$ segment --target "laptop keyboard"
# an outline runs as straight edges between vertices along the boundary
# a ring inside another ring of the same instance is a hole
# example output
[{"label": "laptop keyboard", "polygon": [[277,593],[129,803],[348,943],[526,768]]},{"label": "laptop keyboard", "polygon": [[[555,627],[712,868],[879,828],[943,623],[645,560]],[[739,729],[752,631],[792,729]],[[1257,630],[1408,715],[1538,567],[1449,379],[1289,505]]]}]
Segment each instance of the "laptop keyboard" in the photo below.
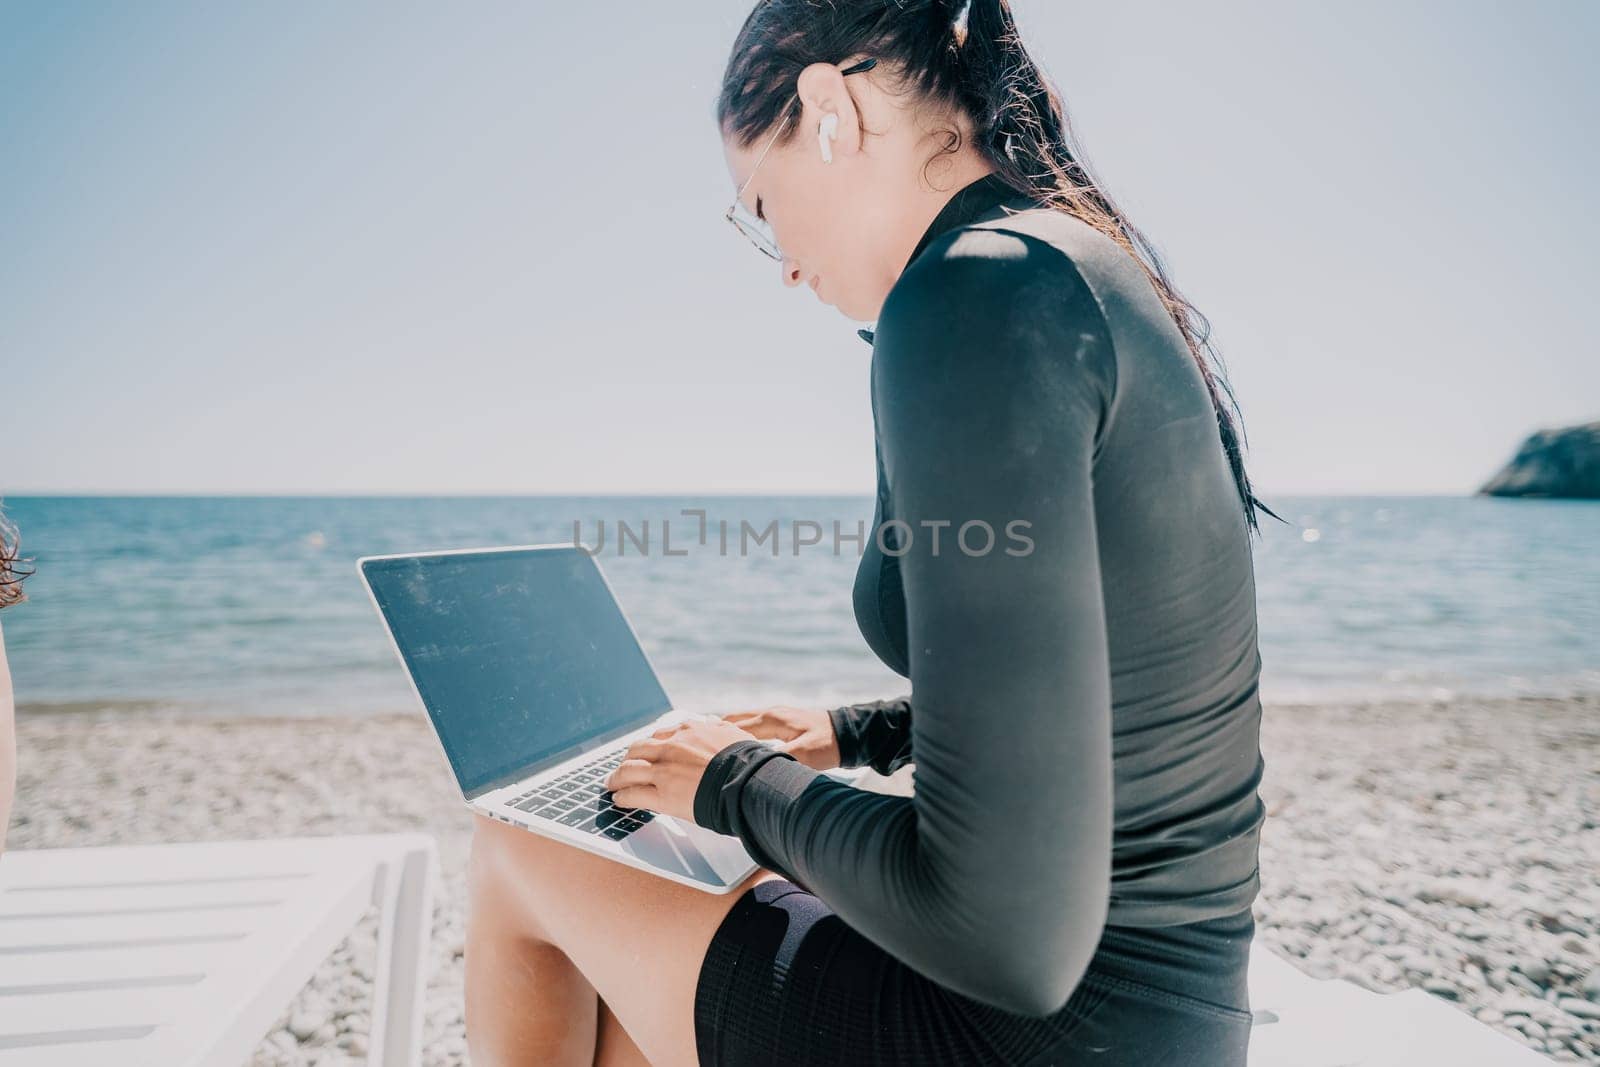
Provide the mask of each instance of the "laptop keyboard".
[{"label": "laptop keyboard", "polygon": [[613,794],[602,786],[602,781],[621,761],[627,745],[604,753],[554,779],[543,781],[528,791],[504,802],[511,807],[583,831],[621,840],[654,818],[656,813],[650,810],[618,807],[612,803]]}]

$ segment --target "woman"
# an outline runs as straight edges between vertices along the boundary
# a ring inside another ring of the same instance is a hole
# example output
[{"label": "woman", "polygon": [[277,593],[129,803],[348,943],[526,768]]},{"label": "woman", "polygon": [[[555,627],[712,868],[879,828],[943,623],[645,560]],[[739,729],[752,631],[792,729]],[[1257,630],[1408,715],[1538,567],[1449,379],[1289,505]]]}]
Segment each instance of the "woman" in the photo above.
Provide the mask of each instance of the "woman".
[{"label": "woman", "polygon": [[[750,14],[734,45],[717,113],[739,204],[729,213],[781,266],[785,285],[807,284],[852,320],[875,321],[871,380],[878,453],[878,519],[856,575],[856,617],[872,650],[911,682],[910,699],[827,710],[769,709],[683,723],[633,745],[608,782],[618,804],[669,813],[739,837],[764,868],[726,898],[702,894],[482,818],[473,843],[467,965],[467,1034],[475,1064],[1243,1064],[1251,1025],[1245,974],[1258,884],[1259,668],[1250,539],[1256,504],[1191,311],[1072,150],[1059,103],[1019,40],[1005,0],[956,4],[910,0],[768,0]],[[868,763],[885,773],[915,759],[915,797],[854,790],[819,771]]]},{"label": "woman", "polygon": [[[3,630],[0,630],[0,853],[4,850],[15,788],[16,772],[16,752],[13,691],[5,647]],[[27,573],[21,569],[20,542],[15,526],[0,511],[0,610],[25,600],[20,584]]]}]

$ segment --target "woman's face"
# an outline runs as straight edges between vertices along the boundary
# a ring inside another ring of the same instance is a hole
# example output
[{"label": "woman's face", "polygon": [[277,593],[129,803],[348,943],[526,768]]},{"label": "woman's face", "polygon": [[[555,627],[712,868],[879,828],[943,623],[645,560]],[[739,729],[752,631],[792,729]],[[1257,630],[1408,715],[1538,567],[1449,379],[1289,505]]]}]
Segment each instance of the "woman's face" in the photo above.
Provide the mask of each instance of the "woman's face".
[{"label": "woman's face", "polygon": [[[901,96],[884,89],[885,68],[845,76],[838,65],[815,63],[800,72],[796,85],[797,100],[790,103],[788,139],[767,149],[774,131],[766,131],[745,148],[724,139],[724,151],[734,190],[742,188],[743,209],[768,221],[784,257],[778,267],[784,285],[812,287],[818,298],[857,322],[875,321],[914,244],[945,198],[920,181],[930,155],[928,129]],[[817,133],[826,115],[837,117],[836,136],[830,141],[832,162],[824,160]],[[872,131],[870,141],[864,140],[863,129]]]},{"label": "woman's face", "polygon": [[759,262],[777,266],[785,286],[811,286],[819,300],[834,307],[851,320],[873,322],[894,280],[884,255],[885,243],[892,243],[893,232],[885,230],[895,213],[878,198],[872,171],[859,152],[847,158],[835,148],[833,162],[824,163],[816,133],[821,116],[803,112],[801,131],[790,144],[776,144],[756,166],[771,132],[744,150],[724,141],[729,170],[736,190],[755,174],[741,196],[745,210],[768,221],[784,257],[778,265],[763,257]]},{"label": "woman's face", "polygon": [[[884,67],[843,76],[840,66],[819,62],[803,68],[796,82],[798,101],[790,103],[789,122],[799,121],[786,142],[767,147],[774,134],[770,129],[743,148],[724,138],[724,151],[730,175],[746,211],[767,221],[784,256],[778,265],[784,285],[811,287],[819,298],[856,322],[874,322],[921,235],[957,189],[994,169],[972,146],[970,123],[961,116],[914,106],[905,93],[884,86],[898,84]],[[831,142],[831,162],[824,160],[817,135],[826,115],[837,116],[836,136]],[[941,150],[952,128],[959,132],[956,151]],[[752,262],[773,263],[752,249]]]}]

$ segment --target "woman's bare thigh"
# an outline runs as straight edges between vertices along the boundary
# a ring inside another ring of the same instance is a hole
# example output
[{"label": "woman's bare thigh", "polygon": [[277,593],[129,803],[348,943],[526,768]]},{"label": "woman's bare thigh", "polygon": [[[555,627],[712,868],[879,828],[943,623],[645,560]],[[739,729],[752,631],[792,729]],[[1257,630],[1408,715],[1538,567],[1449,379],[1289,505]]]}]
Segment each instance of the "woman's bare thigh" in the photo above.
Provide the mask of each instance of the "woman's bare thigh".
[{"label": "woman's bare thigh", "polygon": [[652,1067],[605,1001],[599,998],[596,1048],[593,1067]]},{"label": "woman's bare thigh", "polygon": [[781,876],[761,868],[729,894],[710,894],[476,814],[471,877],[498,879],[496,899],[511,902],[518,915],[495,917],[528,935],[558,946],[592,985],[654,1067],[694,1067],[696,1060],[693,1011],[696,982],[712,935],[739,896],[753,884]]}]

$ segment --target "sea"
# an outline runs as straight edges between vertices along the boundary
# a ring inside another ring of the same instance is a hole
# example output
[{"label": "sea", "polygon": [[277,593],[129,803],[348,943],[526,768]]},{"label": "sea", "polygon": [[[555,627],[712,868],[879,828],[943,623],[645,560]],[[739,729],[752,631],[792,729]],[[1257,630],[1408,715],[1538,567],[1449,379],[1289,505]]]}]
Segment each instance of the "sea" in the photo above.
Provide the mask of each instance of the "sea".
[{"label": "sea", "polygon": [[[595,553],[676,707],[721,711],[783,703],[809,706],[901,695],[910,685],[878,663],[859,636],[851,609],[851,584],[872,507],[871,497],[416,497],[32,496],[4,500],[36,572],[27,584],[30,599],[0,615],[20,707],[26,712],[67,713],[96,708],[159,708],[200,715],[359,715],[420,709],[356,571],[362,555],[503,545],[581,543]],[[1600,502],[1449,496],[1284,496],[1265,499],[1288,523],[1264,515],[1254,544],[1263,698],[1269,704],[1519,695],[1555,696],[1600,691]]]}]

